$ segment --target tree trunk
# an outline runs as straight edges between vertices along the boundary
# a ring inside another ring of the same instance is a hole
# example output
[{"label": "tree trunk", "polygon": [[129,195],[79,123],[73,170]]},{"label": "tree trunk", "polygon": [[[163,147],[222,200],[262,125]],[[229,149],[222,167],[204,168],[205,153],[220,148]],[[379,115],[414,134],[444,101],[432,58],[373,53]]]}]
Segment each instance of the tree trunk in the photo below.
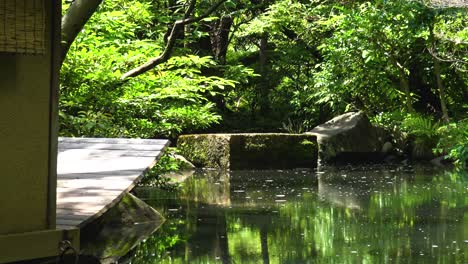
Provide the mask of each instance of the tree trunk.
[{"label": "tree trunk", "polygon": [[268,96],[269,98],[269,84],[267,74],[268,74],[267,61],[268,60],[267,55],[268,33],[264,32],[260,40],[259,51],[259,68],[261,79],[259,85],[259,101],[260,113],[262,116],[266,116],[270,110],[269,101]]},{"label": "tree trunk", "polygon": [[413,113],[414,111],[414,109],[412,105],[411,95],[409,85],[408,78],[404,72],[404,70],[400,68],[400,84],[403,89],[406,99],[406,107],[408,111],[408,112]]},{"label": "tree trunk", "polygon": [[73,42],[79,33],[92,15],[96,10],[100,4],[101,4],[102,0],[74,0],[65,14],[62,18],[61,26],[62,26],[61,56],[61,62],[63,62],[70,47]]},{"label": "tree trunk", "polygon": [[[208,34],[207,35],[198,39],[196,42],[190,44],[191,48],[201,56],[211,56],[216,60],[219,65],[226,65],[226,56],[229,43],[229,35],[233,21],[232,17],[228,15],[225,15],[215,21],[211,22],[207,22],[199,25],[199,29]],[[225,96],[222,94],[216,94],[214,95],[206,94],[206,97],[212,102],[216,104],[216,108],[221,113],[227,113],[230,111],[226,105]],[[202,67],[202,74],[205,76],[216,76],[223,77],[223,67]]]},{"label": "tree trunk", "polygon": [[225,15],[220,18],[219,20],[214,23],[213,29],[210,33],[213,54],[215,59],[223,66],[226,62],[226,56],[229,43],[229,35],[233,20],[231,16]]},{"label": "tree trunk", "polygon": [[442,81],[441,76],[440,67],[440,63],[438,59],[431,53],[436,51],[436,42],[432,26],[429,31],[430,31],[430,36],[431,46],[432,52],[431,52],[430,52],[433,60],[434,66],[434,74],[436,78],[437,86],[439,94],[440,106],[441,104],[442,117],[443,121],[447,123],[449,122],[448,107],[447,109],[446,99],[445,88]]},{"label": "tree trunk", "polygon": [[440,65],[439,61],[435,58],[433,58],[434,64],[434,73],[436,77],[439,94],[440,101],[442,113],[442,118],[444,122],[448,123],[449,121],[448,108],[447,109],[446,99],[445,88],[442,81],[441,76],[440,69]]}]

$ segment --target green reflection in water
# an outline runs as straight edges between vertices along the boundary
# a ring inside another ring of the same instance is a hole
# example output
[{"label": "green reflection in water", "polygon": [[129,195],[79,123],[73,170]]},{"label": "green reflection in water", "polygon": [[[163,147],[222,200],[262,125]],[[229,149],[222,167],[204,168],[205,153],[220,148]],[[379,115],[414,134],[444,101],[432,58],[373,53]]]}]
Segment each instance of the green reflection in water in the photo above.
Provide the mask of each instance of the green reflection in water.
[{"label": "green reflection in water", "polygon": [[363,168],[330,168],[323,172],[303,171],[242,171],[226,173],[211,171],[198,173],[185,183],[180,193],[174,194],[148,189],[139,189],[137,195],[156,208],[168,219],[164,226],[132,252],[132,263],[465,263],[468,252],[468,188],[466,172],[436,171],[428,168],[390,167],[375,166]]}]

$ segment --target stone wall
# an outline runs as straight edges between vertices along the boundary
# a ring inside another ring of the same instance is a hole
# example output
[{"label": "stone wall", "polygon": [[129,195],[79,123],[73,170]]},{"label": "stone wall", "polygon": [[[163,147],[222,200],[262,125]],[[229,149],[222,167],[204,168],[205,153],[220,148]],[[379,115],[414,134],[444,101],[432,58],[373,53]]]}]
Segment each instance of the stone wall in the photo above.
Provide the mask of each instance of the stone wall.
[{"label": "stone wall", "polygon": [[177,145],[182,155],[198,167],[236,170],[239,169],[280,169],[303,168],[312,168],[317,166],[317,148],[316,137],[312,135],[298,134],[264,133],[254,134],[212,134],[184,135],[179,137]]}]

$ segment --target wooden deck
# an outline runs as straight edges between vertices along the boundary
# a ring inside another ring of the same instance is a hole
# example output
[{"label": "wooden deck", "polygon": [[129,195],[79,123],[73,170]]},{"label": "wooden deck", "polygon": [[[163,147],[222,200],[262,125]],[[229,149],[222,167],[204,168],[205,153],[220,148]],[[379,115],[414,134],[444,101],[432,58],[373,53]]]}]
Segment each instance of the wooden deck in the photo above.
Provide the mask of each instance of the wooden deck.
[{"label": "wooden deck", "polygon": [[167,140],[132,139],[59,138],[57,174],[57,229],[80,228],[100,216],[119,201],[125,193],[133,188],[147,170],[153,166],[169,143]]}]

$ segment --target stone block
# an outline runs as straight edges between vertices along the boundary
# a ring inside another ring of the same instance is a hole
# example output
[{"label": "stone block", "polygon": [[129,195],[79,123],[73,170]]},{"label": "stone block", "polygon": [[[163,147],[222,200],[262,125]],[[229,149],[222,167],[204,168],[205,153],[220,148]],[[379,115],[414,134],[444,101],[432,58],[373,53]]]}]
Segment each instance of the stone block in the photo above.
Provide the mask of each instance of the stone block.
[{"label": "stone block", "polygon": [[297,134],[269,133],[250,133],[248,134],[211,134],[183,135],[179,137],[177,146],[181,154],[197,167],[235,170],[248,169],[281,169],[304,168],[312,168],[317,166],[317,145],[315,135]]}]

